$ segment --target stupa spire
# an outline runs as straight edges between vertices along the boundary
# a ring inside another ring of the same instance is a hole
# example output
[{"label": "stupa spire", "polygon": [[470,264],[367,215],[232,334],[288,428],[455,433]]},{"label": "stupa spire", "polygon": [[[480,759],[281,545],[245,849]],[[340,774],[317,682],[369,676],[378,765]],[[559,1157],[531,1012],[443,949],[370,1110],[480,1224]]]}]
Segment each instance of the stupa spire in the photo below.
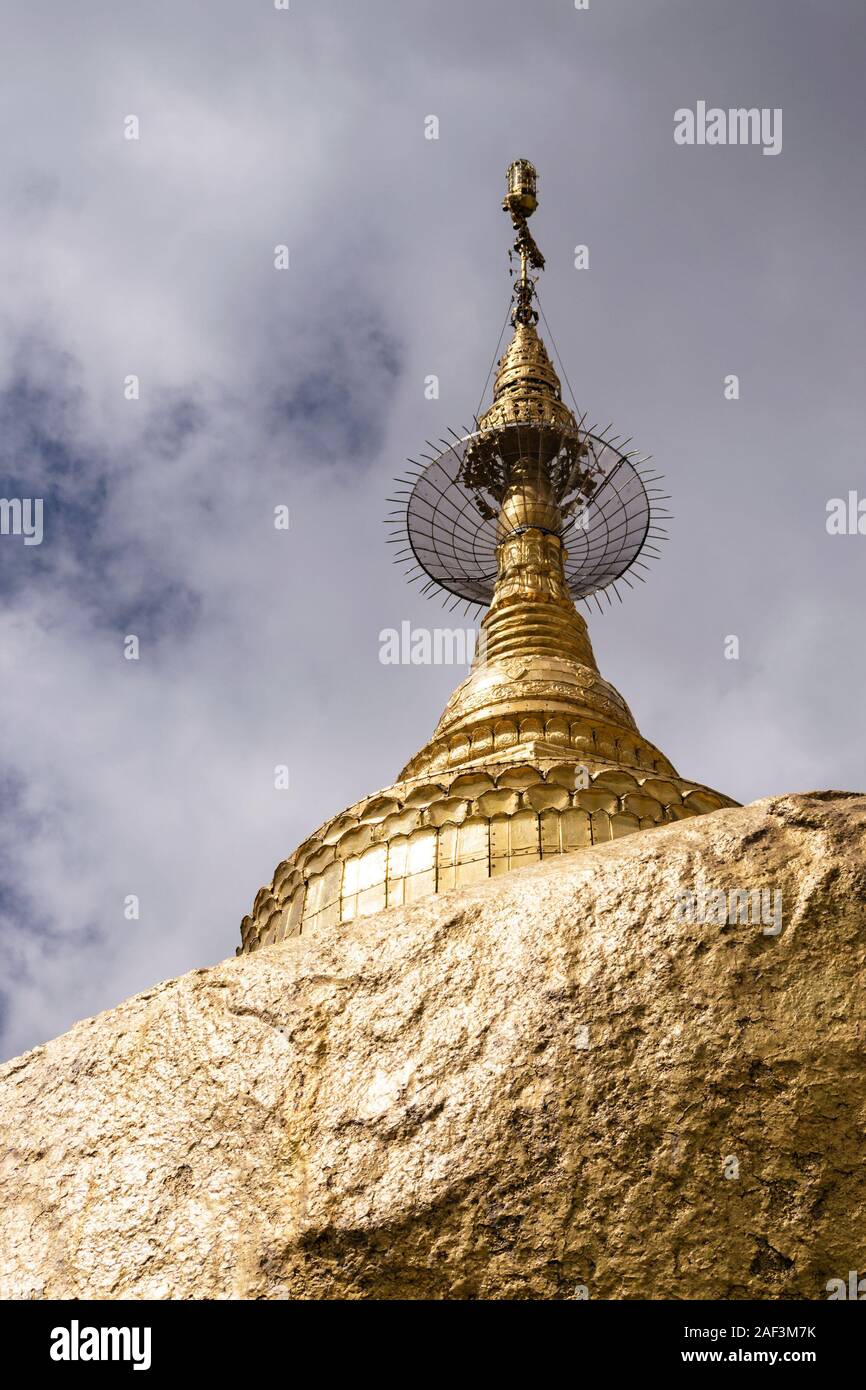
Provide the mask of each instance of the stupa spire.
[{"label": "stupa spire", "polygon": [[[491,484],[490,460],[500,458],[508,462],[508,474],[497,517],[497,579],[490,608],[482,628],[481,657],[485,660],[534,654],[568,657],[597,670],[585,625],[566,589],[563,500],[580,488],[587,497],[592,493],[592,477],[585,465],[587,454],[572,410],[562,401],[561,383],[536,328],[535,284],[529,271],[543,271],[545,261],[527,225],[538,205],[536,169],[528,160],[517,160],[509,167],[503,209],[510,214],[516,234],[513,250],[519,258],[519,274],[513,295],[511,318],[514,333],[495,375],[493,403],[477,422],[481,440],[464,455],[463,478],[477,488]],[[569,465],[568,474],[563,467],[563,456]]]}]

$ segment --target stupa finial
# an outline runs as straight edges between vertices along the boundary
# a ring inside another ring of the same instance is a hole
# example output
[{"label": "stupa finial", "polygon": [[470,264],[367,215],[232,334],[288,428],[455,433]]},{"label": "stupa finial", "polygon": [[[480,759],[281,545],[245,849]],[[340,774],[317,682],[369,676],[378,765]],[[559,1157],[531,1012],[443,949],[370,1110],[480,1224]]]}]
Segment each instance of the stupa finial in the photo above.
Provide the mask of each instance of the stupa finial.
[{"label": "stupa finial", "polygon": [[538,315],[533,305],[534,285],[529,269],[544,270],[545,260],[528,228],[528,219],[538,207],[537,188],[537,170],[528,160],[520,159],[513,162],[507,170],[507,190],[502,206],[511,216],[516,235],[513,249],[520,258],[520,272],[511,319],[513,325],[520,323],[528,325],[537,322]]}]

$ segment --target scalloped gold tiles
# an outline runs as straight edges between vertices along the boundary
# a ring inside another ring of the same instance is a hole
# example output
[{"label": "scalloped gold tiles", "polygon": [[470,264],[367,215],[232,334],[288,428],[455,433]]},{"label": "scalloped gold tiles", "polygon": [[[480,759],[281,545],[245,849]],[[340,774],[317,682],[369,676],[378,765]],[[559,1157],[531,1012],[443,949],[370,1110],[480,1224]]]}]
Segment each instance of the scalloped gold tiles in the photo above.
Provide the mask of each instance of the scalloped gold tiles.
[{"label": "scalloped gold tiles", "polygon": [[607,842],[612,839],[611,824],[611,816],[606,810],[595,810],[590,815],[592,840],[593,845]]},{"label": "scalloped gold tiles", "polygon": [[469,804],[465,799],[457,797],[449,797],[432,804],[426,811],[426,819],[429,824],[437,827],[442,826],[449,822],[458,823],[464,821],[469,811]]},{"label": "scalloped gold tiles", "polygon": [[545,740],[552,743],[568,744],[569,740],[569,725],[567,720],[561,716],[557,716],[546,722],[545,730]]},{"label": "scalloped gold tiles", "polygon": [[361,823],[380,822],[384,820],[389,816],[400,809],[400,803],[392,797],[378,796],[370,799],[365,803],[359,812],[358,818]]},{"label": "scalloped gold tiles", "polygon": [[675,784],[669,780],[651,777],[644,780],[642,784],[642,791],[649,796],[653,797],[663,805],[668,806],[682,803],[682,796]]},{"label": "scalloped gold tiles", "polygon": [[572,852],[588,847],[592,844],[591,819],[586,810],[574,808],[563,812],[560,817],[560,829],[563,852]]},{"label": "scalloped gold tiles", "polygon": [[304,861],[304,871],[309,876],[313,876],[323,871],[337,857],[337,847],[333,845],[323,845],[320,849],[307,856]]},{"label": "scalloped gold tiles", "polygon": [[456,776],[449,786],[449,795],[465,797],[470,800],[474,800],[488,791],[494,790],[495,782],[488,773],[468,773]]},{"label": "scalloped gold tiles", "polygon": [[598,773],[593,779],[593,788],[603,788],[612,792],[617,796],[622,796],[630,792],[638,792],[639,786],[636,778],[629,773],[620,770],[610,769]]},{"label": "scalloped gold tiles", "polygon": [[521,742],[526,742],[536,740],[541,740],[543,736],[543,724],[540,718],[534,717],[530,717],[520,721],[519,730],[519,735]]},{"label": "scalloped gold tiles", "polygon": [[488,819],[498,815],[512,816],[517,812],[520,802],[520,793],[505,786],[498,790],[488,792],[479,797],[476,803],[478,814]]},{"label": "scalloped gold tiles", "polygon": [[449,763],[461,763],[465,762],[469,755],[470,749],[470,741],[467,735],[460,735],[448,741]]},{"label": "scalloped gold tiles", "polygon": [[413,833],[408,842],[405,887],[405,901],[410,902],[436,891],[437,832],[433,829],[423,829]]},{"label": "scalloped gold tiles", "polygon": [[306,886],[302,883],[294,892],[290,901],[285,930],[286,937],[300,934],[306,895]]},{"label": "scalloped gold tiles", "polygon": [[562,853],[563,849],[561,839],[560,816],[558,810],[548,809],[542,809],[539,820],[541,856],[545,858]]},{"label": "scalloped gold tiles", "polygon": [[574,790],[577,784],[577,776],[578,770],[583,764],[574,761],[566,763],[562,763],[551,766],[544,775],[546,783],[566,788],[570,791]]},{"label": "scalloped gold tiles", "polygon": [[618,813],[610,816],[611,838],[616,839],[634,832],[640,829],[639,819],[636,815],[625,813]]},{"label": "scalloped gold tiles", "polygon": [[[495,876],[555,854],[572,852],[730,804],[726,798],[696,784],[656,776],[636,777],[632,772],[575,754],[573,760],[491,763],[474,770],[457,769],[435,781],[401,784],[365,799],[332,819],[278,867],[272,884],[257,894],[252,914],[241,922],[241,951],[249,951],[306,931],[332,929],[359,916]],[[591,786],[581,787],[577,769],[590,768]]]},{"label": "scalloped gold tiles", "polygon": [[505,816],[493,817],[490,823],[490,873],[492,878],[510,870],[510,844],[509,817]]},{"label": "scalloped gold tiles", "polygon": [[636,816],[639,819],[649,819],[655,822],[661,821],[663,817],[663,809],[661,804],[651,796],[637,793],[623,795],[622,800],[623,810]]},{"label": "scalloped gold tiles", "polygon": [[532,810],[518,811],[510,820],[511,848],[512,866],[516,860],[526,863],[538,861],[541,856],[541,848],[539,818]]},{"label": "scalloped gold tiles", "polygon": [[360,853],[372,844],[373,834],[373,827],[371,823],[359,825],[345,833],[338,841],[336,847],[336,855],[342,859],[347,859]]},{"label": "scalloped gold tiles", "polygon": [[518,731],[516,723],[510,719],[501,719],[496,722],[493,729],[494,747],[498,749],[504,749],[518,742]]},{"label": "scalloped gold tiles", "polygon": [[699,814],[710,813],[720,808],[723,803],[722,798],[713,793],[700,789],[695,789],[684,795],[684,804],[687,808]]},{"label": "scalloped gold tiles", "polygon": [[426,807],[442,797],[445,793],[443,786],[435,782],[428,782],[409,791],[405,800],[405,805],[413,807]]},{"label": "scalloped gold tiles", "polygon": [[592,789],[582,790],[575,794],[576,802],[591,813],[603,811],[609,814],[615,813],[619,808],[619,800],[616,794],[603,788],[596,789],[594,785]]},{"label": "scalloped gold tiles", "polygon": [[524,763],[505,769],[497,778],[497,786],[522,789],[540,782],[543,776],[542,772],[536,767]]},{"label": "scalloped gold tiles", "polygon": [[568,790],[561,786],[542,784],[527,789],[523,794],[525,801],[532,810],[538,813],[544,812],[550,809],[562,810],[568,807],[570,803],[570,795]]},{"label": "scalloped gold tiles", "polygon": [[[326,844],[334,844],[347,831],[358,825],[358,817],[353,815],[345,814],[335,818],[326,825],[321,834],[322,841]],[[295,857],[297,858],[301,851],[297,850]]]},{"label": "scalloped gold tiles", "polygon": [[375,828],[374,833],[376,839],[388,841],[397,836],[408,835],[420,825],[423,812],[420,808],[411,807],[397,812],[389,816]]},{"label": "scalloped gold tiles", "polygon": [[474,759],[487,756],[493,752],[494,741],[492,728],[487,725],[473,731],[471,742],[471,753]]}]

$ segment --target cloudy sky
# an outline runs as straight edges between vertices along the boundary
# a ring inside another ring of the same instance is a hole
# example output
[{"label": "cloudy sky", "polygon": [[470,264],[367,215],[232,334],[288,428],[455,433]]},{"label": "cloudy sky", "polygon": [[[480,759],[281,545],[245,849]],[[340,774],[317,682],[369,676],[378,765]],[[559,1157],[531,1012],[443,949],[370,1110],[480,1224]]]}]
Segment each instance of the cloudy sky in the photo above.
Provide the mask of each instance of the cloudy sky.
[{"label": "cloudy sky", "polygon": [[[636,439],[668,477],[676,522],[647,584],[590,624],[599,665],[680,772],[744,800],[815,787],[864,788],[864,535],[828,536],[827,499],[865,493],[863,384],[863,0],[591,0],[586,12],[563,0],[293,0],[287,13],[268,0],[3,0],[0,189],[0,496],[45,499],[42,545],[0,535],[0,905],[3,1055],[14,1055],[155,981],[232,954],[241,917],[276,866],[325,816],[388,783],[430,732],[461,670],[381,665],[378,635],[386,627],[454,622],[406,586],[384,543],[385,498],[405,456],[474,413],[507,306],[509,223],[500,210],[506,164],[526,156],[540,168],[542,203],[532,228],[548,260],[541,298],[581,409]],[[783,150],[675,145],[674,110],[697,105],[783,109]],[[289,766],[289,791],[274,789],[274,765]],[[290,507],[290,531],[273,528],[277,505]],[[575,245],[590,247],[589,270],[574,269]],[[440,399],[425,400],[425,376],[440,377]],[[726,375],[739,376],[740,400],[725,400]],[[140,660],[124,659],[126,635],[139,637]],[[290,270],[274,269],[278,244],[290,247]],[[729,634],[740,639],[739,661],[723,656]],[[141,917],[126,921],[124,900],[135,893]],[[140,139],[123,138],[127,116],[138,117]],[[427,116],[439,118],[439,140],[424,139]],[[139,378],[139,400],[124,398],[129,375]]]}]

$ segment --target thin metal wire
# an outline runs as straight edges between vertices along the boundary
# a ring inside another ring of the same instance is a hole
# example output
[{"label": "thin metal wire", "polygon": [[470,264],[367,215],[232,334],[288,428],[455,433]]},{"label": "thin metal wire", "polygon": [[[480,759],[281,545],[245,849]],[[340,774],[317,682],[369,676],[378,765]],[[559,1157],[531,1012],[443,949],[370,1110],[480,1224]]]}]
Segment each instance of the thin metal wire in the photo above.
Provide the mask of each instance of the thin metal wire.
[{"label": "thin metal wire", "polygon": [[581,417],[581,412],[574,393],[563,362],[542,306],[539,293],[536,287],[535,293],[540,315],[552,347],[573,402],[576,414]]},{"label": "thin metal wire", "polygon": [[509,301],[506,314],[493,356],[474,417],[477,422],[491,376],[495,365],[499,357],[499,353],[503,337],[511,315],[513,299],[513,296]]}]

